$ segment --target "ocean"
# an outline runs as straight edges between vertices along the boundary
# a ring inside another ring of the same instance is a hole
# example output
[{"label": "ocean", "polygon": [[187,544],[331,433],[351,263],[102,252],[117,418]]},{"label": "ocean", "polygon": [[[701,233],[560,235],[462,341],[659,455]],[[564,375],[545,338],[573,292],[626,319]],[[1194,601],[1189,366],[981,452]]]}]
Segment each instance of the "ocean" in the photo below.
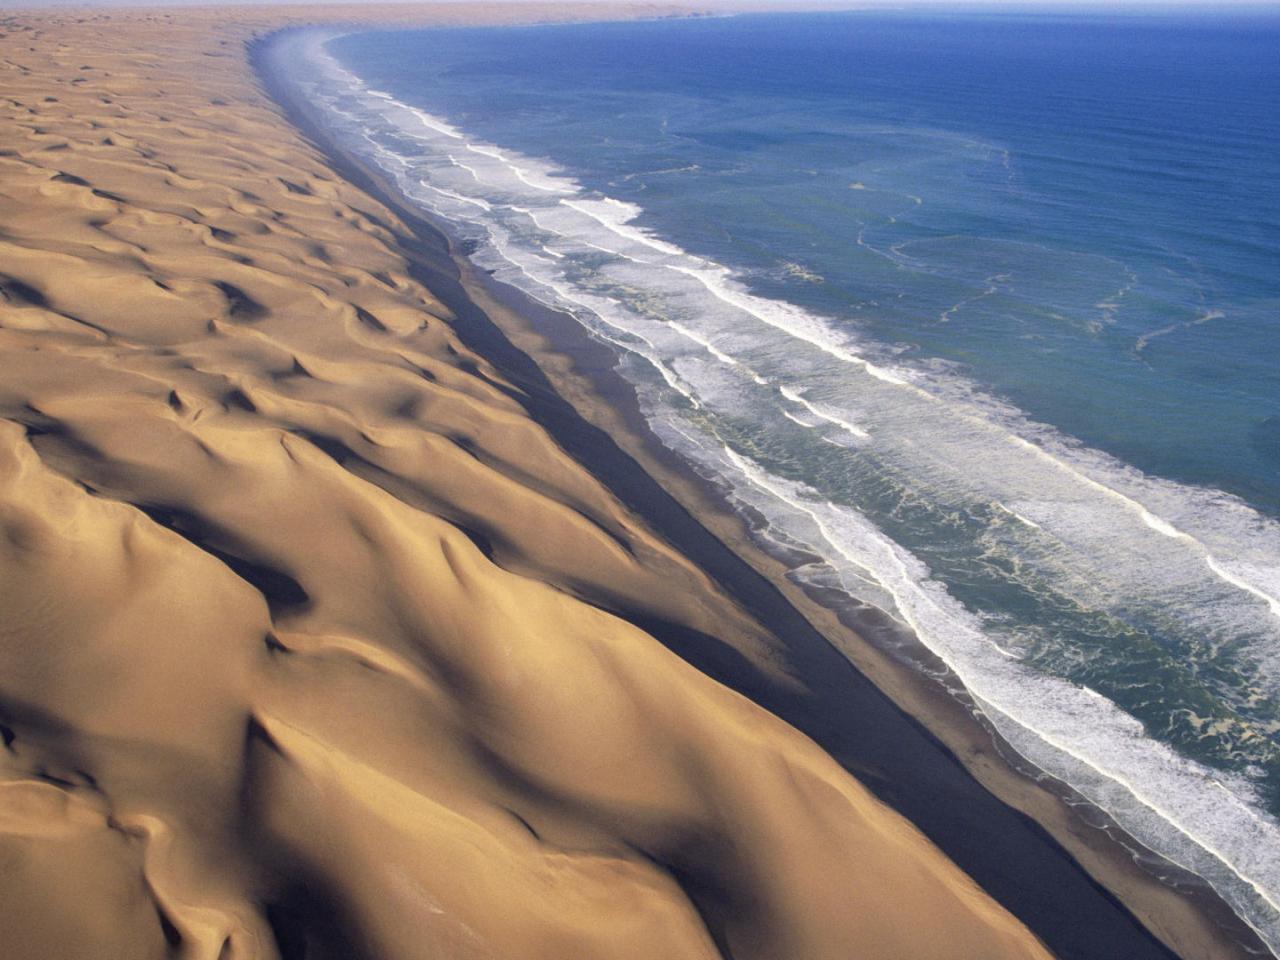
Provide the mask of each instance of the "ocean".
[{"label": "ocean", "polygon": [[313,35],[307,89],[344,145],[379,167],[454,234],[493,277],[570,314],[614,349],[656,435],[741,508],[762,545],[790,563],[792,577],[847,613],[882,610],[892,624],[870,638],[911,660],[917,637],[1026,761],[1068,783],[1147,846],[1204,878],[1277,950],[1280,946],[1280,14],[876,13],[760,15],[618,23]]}]

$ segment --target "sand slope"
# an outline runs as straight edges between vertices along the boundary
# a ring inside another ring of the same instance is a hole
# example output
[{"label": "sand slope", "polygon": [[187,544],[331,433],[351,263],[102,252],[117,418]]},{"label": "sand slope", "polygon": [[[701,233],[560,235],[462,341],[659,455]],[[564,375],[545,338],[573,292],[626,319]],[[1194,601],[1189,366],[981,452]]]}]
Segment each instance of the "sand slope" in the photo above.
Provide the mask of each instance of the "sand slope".
[{"label": "sand slope", "polygon": [[1046,956],[1034,939],[921,837],[794,730],[686,665],[629,621],[650,618],[718,636],[770,671],[772,640],[704,576],[643,527],[525,414],[519,393],[456,339],[447,309],[408,275],[395,215],[335,176],[254,87],[242,42],[287,13],[240,13],[232,24],[189,12],[15,15],[0,21],[0,698],[0,938],[6,958],[526,957],[531,958],[986,958]]}]

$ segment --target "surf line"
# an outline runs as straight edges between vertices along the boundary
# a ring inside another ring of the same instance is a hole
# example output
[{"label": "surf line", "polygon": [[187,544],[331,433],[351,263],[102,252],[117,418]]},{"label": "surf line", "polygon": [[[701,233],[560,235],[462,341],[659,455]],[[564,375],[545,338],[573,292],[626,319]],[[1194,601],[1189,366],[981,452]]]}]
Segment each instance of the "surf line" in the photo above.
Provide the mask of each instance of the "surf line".
[{"label": "surf line", "polygon": [[[932,644],[927,644],[952,669],[967,691],[985,708],[1003,716],[1041,741],[1123,788],[1140,805],[1150,810],[1157,818],[1175,829],[1180,836],[1209,855],[1275,911],[1280,914],[1280,903],[1273,892],[1260,881],[1247,874],[1210,840],[1201,836],[1128,776],[1096,758],[1084,755],[1076,747],[1020,718],[998,699],[975,688],[972,672],[956,665],[954,656],[948,656]],[[940,618],[953,620],[933,598],[916,586],[898,551],[902,549],[877,532],[897,570],[898,578],[887,579],[841,545],[839,537],[813,508],[779,488],[762,467],[725,445],[721,447],[730,462],[751,485],[808,516],[831,549],[858,568],[867,572],[893,596],[903,621],[925,643],[933,636],[903,591],[902,581]],[[1237,799],[1235,805],[1259,831],[1274,833],[1276,829]],[[1127,716],[1105,697],[1087,687],[1071,687],[1104,704],[1122,718]],[[1199,877],[1204,875],[1165,851],[1157,849],[1157,853]],[[991,643],[980,631],[960,623],[959,627],[985,643]],[[1246,915],[1243,920],[1266,941],[1259,927]],[[1089,797],[1091,802],[1114,815],[1115,811]],[[1071,784],[1087,797],[1086,788]],[[1160,745],[1155,740],[1146,740],[1158,749]],[[991,644],[1000,653],[1007,655],[998,645]],[[901,578],[897,587],[890,581]]]},{"label": "surf line", "polygon": [[[687,251],[638,228],[626,226],[643,211],[633,205],[606,196],[593,202],[571,178],[549,185],[532,182],[508,153],[492,145],[467,142],[463,133],[446,121],[399,100],[383,91],[372,89],[325,54],[337,73],[371,97],[411,113],[424,127],[453,139],[463,139],[467,150],[502,163],[525,185],[537,190],[562,195],[561,204],[594,221],[616,235],[673,258],[694,259]],[[754,295],[736,292],[729,284],[730,270],[720,265],[689,266],[679,263],[667,263],[662,266],[693,278],[718,299],[772,327],[813,346],[840,361],[858,366],[875,378],[912,391],[918,397],[934,404],[944,402],[938,396],[849,350],[820,321],[781,301],[764,301]],[[1225,583],[1265,603],[1271,615],[1280,620],[1280,597],[1227,567],[1203,542],[1156,514],[1139,501],[1099,481],[1011,430],[1004,438],[1135,513],[1148,528],[1171,539],[1182,540],[1197,549],[1210,573]],[[669,385],[697,407],[701,407],[685,384],[677,384],[668,368],[654,356],[645,355]],[[860,439],[866,432],[844,421],[813,409],[807,401],[787,397]],[[982,418],[951,407],[951,413],[988,429],[996,425]],[[723,361],[727,355],[710,347],[707,339],[691,336]],[[770,316],[776,309],[792,315],[790,323]],[[451,161],[472,173],[478,183],[484,183],[478,173],[450,156]],[[617,209],[621,216],[604,214],[600,207]],[[617,250],[600,249],[605,252],[635,260]],[[465,198],[479,207],[488,202],[477,198]],[[607,324],[597,310],[590,311]],[[520,265],[500,250],[505,259]],[[688,327],[678,330],[688,336]]]}]

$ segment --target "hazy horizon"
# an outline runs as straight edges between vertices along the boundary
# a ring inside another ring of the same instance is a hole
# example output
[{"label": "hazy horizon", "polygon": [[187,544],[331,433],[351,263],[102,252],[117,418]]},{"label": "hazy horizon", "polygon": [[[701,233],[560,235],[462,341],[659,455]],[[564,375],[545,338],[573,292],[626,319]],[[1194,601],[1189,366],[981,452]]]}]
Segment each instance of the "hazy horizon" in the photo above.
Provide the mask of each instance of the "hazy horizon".
[{"label": "hazy horizon", "polygon": [[[1176,12],[1224,13],[1229,10],[1280,11],[1280,0],[1219,0],[1213,3],[1202,0],[1029,0],[978,0],[971,2],[952,0],[897,0],[893,2],[841,2],[837,0],[776,0],[780,6],[793,6],[799,9],[889,10],[915,8],[952,9],[960,11],[1073,11],[1117,12],[1140,11],[1145,13]],[[0,0],[0,10],[90,7],[179,7],[330,6],[353,5],[353,0],[319,0],[313,3],[301,3],[296,0],[153,0],[141,3],[136,0],[46,0],[34,3],[23,0]],[[464,5],[474,0],[383,0],[384,4],[412,6],[439,3]],[[733,0],[691,0],[690,6],[733,7]],[[588,4],[597,0],[562,0],[562,2]],[[540,0],[504,0],[513,3],[536,3]]]}]

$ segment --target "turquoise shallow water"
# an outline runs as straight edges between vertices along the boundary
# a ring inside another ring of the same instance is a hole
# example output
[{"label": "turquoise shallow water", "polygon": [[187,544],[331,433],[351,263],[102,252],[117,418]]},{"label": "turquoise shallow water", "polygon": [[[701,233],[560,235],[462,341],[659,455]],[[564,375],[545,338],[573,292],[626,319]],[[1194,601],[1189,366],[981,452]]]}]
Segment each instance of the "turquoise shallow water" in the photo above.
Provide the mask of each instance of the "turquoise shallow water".
[{"label": "turquoise shallow water", "polygon": [[448,222],[496,277],[573,314],[616,349],[656,432],[755,516],[765,545],[822,556],[792,574],[849,604],[879,606],[940,656],[1019,752],[1071,783],[1150,846],[1207,877],[1274,945],[1280,941],[1280,211],[1280,17],[971,15],[861,13],[347,35],[314,45],[311,91],[345,141],[393,175],[406,194]]}]

